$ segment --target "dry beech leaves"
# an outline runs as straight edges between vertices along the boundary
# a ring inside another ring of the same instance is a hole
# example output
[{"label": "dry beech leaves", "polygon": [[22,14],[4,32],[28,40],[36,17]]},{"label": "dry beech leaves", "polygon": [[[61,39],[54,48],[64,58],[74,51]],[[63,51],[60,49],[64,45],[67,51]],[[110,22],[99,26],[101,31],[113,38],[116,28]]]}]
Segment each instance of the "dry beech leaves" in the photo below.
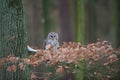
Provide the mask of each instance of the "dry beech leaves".
[{"label": "dry beech leaves", "polygon": [[[9,71],[13,71],[15,72],[17,68],[16,65],[19,66],[19,67],[21,70],[25,70],[27,64],[30,65],[34,66],[35,67],[39,65],[44,62],[46,62],[46,63],[51,65],[55,65],[59,63],[78,64],[80,60],[81,61],[86,61],[90,67],[91,66],[96,62],[101,60],[102,62],[100,64],[105,66],[116,62],[118,60],[117,56],[120,55],[120,50],[113,49],[111,45],[110,45],[108,41],[104,41],[102,42],[98,42],[89,44],[85,46],[82,45],[78,42],[79,43],[75,42],[64,42],[62,46],[59,47],[56,51],[52,51],[52,46],[50,45],[46,46],[46,50],[44,50],[40,49],[39,51],[34,54],[31,55],[27,58],[23,58],[21,59],[13,55],[9,55],[5,58],[1,58],[0,61],[0,68],[1,70],[1,65],[5,64],[6,62],[10,62],[15,64],[11,66],[8,66],[7,69]],[[58,66],[57,70],[56,71],[56,72],[60,72],[60,73],[64,72],[64,70],[63,66]],[[18,65],[17,64],[18,62]]]}]

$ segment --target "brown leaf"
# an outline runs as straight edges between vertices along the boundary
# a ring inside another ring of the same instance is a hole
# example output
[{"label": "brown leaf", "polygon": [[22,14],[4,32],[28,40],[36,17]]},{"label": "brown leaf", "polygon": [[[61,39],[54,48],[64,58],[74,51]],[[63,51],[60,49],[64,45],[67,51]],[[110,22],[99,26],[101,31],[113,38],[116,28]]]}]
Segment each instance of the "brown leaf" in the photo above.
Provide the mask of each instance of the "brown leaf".
[{"label": "brown leaf", "polygon": [[56,72],[61,74],[62,73],[64,72],[64,68],[61,66],[59,66],[56,70]]}]

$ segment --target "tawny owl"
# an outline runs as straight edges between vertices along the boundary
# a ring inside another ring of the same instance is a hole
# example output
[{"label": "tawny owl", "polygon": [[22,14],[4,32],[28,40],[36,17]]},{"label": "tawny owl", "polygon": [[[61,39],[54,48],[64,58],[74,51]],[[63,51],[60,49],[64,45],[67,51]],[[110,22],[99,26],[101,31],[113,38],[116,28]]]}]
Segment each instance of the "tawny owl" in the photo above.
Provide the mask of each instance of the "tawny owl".
[{"label": "tawny owl", "polygon": [[52,45],[53,46],[53,50],[56,50],[59,46],[58,38],[58,34],[54,32],[50,32],[47,37],[44,41],[43,46],[45,50],[45,47],[48,45]]}]

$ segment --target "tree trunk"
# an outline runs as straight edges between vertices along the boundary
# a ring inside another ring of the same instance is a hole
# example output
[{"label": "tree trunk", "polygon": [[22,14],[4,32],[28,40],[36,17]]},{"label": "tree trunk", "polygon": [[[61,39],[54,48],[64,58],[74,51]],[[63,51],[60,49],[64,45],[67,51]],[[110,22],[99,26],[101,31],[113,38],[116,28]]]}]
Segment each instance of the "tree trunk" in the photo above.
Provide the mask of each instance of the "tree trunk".
[{"label": "tree trunk", "polygon": [[[3,57],[7,56],[11,54],[14,54],[15,56],[22,57],[26,52],[26,35],[24,23],[24,16],[23,9],[22,0],[0,0],[0,58]],[[23,72],[18,69],[16,72],[9,72],[5,69],[1,71],[0,72],[0,80],[27,80],[27,77],[25,77],[25,73],[23,70]],[[8,62],[7,64],[2,67],[6,68],[10,65]]]},{"label": "tree trunk", "polygon": [[76,41],[76,39],[77,35],[76,37],[77,32],[76,34],[77,30],[77,8],[76,3],[77,5],[77,0],[70,0],[69,2],[70,6],[69,4],[70,8],[69,6],[70,10],[69,8],[70,12],[70,22],[69,23],[71,28],[71,32],[72,40],[75,41]]},{"label": "tree trunk", "polygon": [[[115,0],[117,7],[116,5],[117,9],[117,11],[116,9],[117,13],[116,16],[117,14],[116,20],[117,24],[116,29],[116,47],[119,47],[120,49],[120,21],[119,23],[120,19],[120,0]],[[117,75],[116,80],[120,80],[120,75],[119,77],[120,73],[120,67]],[[120,60],[120,54],[119,56],[119,62]]]},{"label": "tree trunk", "polygon": [[33,0],[32,4],[33,6],[33,27],[32,25],[31,30],[32,36],[31,37],[33,45],[36,46],[42,47],[43,45],[43,43],[44,39],[43,41],[44,35],[43,28],[43,24],[41,20],[42,20],[42,0]]},{"label": "tree trunk", "polygon": [[112,13],[114,13],[113,8],[112,10],[113,4],[113,0],[99,0],[97,1],[96,2],[96,13],[97,19],[96,17],[97,25],[96,23],[97,29],[97,38],[100,38],[100,40],[106,40],[112,43],[113,46],[115,46],[115,26],[113,21],[113,17],[114,17]]},{"label": "tree trunk", "polygon": [[[69,4],[69,0],[59,0],[59,6],[60,14],[59,12],[60,16],[60,22],[61,26],[60,24],[61,28],[61,33],[59,33],[63,36],[61,37],[59,38],[61,38],[61,42],[66,41],[72,41],[72,37],[71,34],[72,36],[71,30],[70,19],[70,15]],[[67,31],[66,32],[66,30],[67,30]]]},{"label": "tree trunk", "polygon": [[[84,29],[84,0],[77,0],[77,41],[81,43],[84,43],[84,32],[85,34]],[[83,71],[84,67],[84,62],[79,62],[78,66],[79,66],[80,71],[76,74],[76,80],[83,80],[84,74],[84,69]]]},{"label": "tree trunk", "polygon": [[85,38],[85,42],[90,43],[91,42],[95,42],[97,39],[96,40],[97,36],[97,29],[96,31],[97,27],[97,23],[96,19],[97,21],[96,10],[96,1],[94,0],[90,0],[92,1],[88,0],[85,5],[85,18],[86,16],[85,21],[87,24],[85,24],[85,32],[86,30]]},{"label": "tree trunk", "polygon": [[120,14],[119,16],[120,12],[120,1],[118,0],[116,1],[117,9],[117,14],[115,14],[119,17],[116,17],[117,21],[115,22],[117,22],[117,26],[116,31],[117,29],[116,33],[116,37],[117,39],[116,38],[117,45],[115,46],[120,47],[120,36],[119,38],[120,34],[120,21],[119,23],[120,19]]},{"label": "tree trunk", "polygon": [[48,0],[42,0],[43,8],[43,14],[44,28],[44,32],[46,37],[50,31],[51,27],[51,23],[50,12],[49,14],[50,10],[50,2],[52,1]]}]

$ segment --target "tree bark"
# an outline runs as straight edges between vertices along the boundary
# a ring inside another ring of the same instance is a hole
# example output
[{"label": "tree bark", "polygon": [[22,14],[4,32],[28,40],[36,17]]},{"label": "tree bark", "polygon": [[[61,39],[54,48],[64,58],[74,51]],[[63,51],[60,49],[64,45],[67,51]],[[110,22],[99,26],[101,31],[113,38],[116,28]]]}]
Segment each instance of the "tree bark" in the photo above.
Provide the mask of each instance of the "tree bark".
[{"label": "tree bark", "polygon": [[[14,54],[15,56],[22,57],[26,52],[26,35],[24,23],[24,14],[23,9],[22,0],[0,0],[0,58],[3,57],[5,57],[11,54]],[[16,72],[9,72],[5,69],[1,71],[0,72],[0,80],[27,80],[27,77],[23,77],[25,72],[23,70],[23,72],[18,69]],[[10,65],[8,62],[7,64],[2,67],[6,68]]]}]

